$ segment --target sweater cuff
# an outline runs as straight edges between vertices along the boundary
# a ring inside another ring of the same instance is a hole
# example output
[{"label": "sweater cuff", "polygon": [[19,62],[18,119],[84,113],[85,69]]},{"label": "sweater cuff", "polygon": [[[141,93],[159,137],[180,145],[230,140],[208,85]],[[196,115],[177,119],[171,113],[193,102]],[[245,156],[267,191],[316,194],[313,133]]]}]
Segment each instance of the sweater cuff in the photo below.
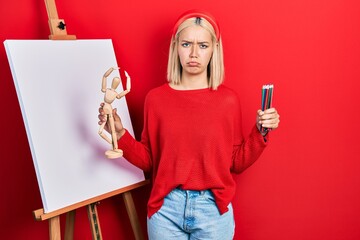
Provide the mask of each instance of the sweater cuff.
[{"label": "sweater cuff", "polygon": [[118,141],[118,147],[121,149],[128,149],[126,148],[130,147],[132,141],[134,141],[134,137],[129,133],[127,129],[125,129],[125,132]]},{"label": "sweater cuff", "polygon": [[264,137],[258,129],[256,125],[256,123],[252,130],[251,135],[255,137],[260,142],[262,142],[265,146],[268,144],[270,132],[269,130],[265,136]]}]

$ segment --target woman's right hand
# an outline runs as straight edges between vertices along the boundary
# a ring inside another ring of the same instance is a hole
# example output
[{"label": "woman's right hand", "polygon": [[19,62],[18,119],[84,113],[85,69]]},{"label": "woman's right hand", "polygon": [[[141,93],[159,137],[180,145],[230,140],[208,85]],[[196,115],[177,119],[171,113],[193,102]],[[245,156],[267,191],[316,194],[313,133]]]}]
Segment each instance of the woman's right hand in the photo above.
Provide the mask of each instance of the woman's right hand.
[{"label": "woman's right hand", "polygon": [[[122,124],[121,120],[118,114],[117,113],[117,108],[113,109],[113,115],[115,127],[115,131],[117,135],[117,139],[119,140],[125,133],[126,130],[125,129]],[[99,117],[99,121],[98,124],[101,125],[105,123],[104,129],[109,133],[111,134],[110,125],[111,124],[107,121],[107,117],[103,109],[104,103],[101,103],[100,105],[98,119]]]}]

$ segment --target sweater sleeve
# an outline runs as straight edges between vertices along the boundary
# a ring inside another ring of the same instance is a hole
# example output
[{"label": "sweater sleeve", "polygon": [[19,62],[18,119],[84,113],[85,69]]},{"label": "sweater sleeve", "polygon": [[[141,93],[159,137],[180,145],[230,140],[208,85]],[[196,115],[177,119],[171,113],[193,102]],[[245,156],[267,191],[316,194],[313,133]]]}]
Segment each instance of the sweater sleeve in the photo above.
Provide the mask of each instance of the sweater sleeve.
[{"label": "sweater sleeve", "polygon": [[248,138],[242,141],[242,143],[238,145],[234,145],[232,158],[233,162],[232,166],[231,171],[235,173],[240,173],[252,165],[259,157],[267,145],[268,139],[268,134],[266,137],[266,142],[264,137],[260,133],[255,125],[252,130]]},{"label": "sweater sleeve", "polygon": [[123,150],[124,154],[124,157],[132,164],[146,172],[150,171],[152,167],[152,163],[150,155],[150,152],[147,146],[143,143],[136,140],[126,131],[124,135],[119,139],[118,143],[118,147]]},{"label": "sweater sleeve", "polygon": [[118,147],[123,150],[125,158],[131,163],[146,172],[149,172],[152,168],[152,162],[151,153],[148,134],[148,102],[146,97],[145,101],[144,112],[144,124],[141,139],[141,141],[138,141],[126,131],[124,135],[119,139],[118,143]]}]

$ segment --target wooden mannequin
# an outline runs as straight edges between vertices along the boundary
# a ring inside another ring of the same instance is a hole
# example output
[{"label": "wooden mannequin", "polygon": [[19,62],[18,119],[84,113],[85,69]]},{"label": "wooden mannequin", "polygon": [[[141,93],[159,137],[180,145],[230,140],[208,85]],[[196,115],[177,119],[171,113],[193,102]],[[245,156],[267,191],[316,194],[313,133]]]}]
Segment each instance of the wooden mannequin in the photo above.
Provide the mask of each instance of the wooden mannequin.
[{"label": "wooden mannequin", "polygon": [[[107,78],[113,71],[121,68],[115,67],[117,68],[111,67],[104,75],[102,79],[102,85],[101,92],[105,93],[104,98],[104,104],[103,109],[106,115],[107,119],[99,128],[99,135],[109,143],[112,144],[113,149],[105,152],[106,156],[111,159],[120,157],[123,155],[123,151],[120,149],[118,149],[117,138],[117,134],[116,136],[113,114],[112,115],[113,109],[111,105],[116,98],[119,99],[126,95],[126,94],[130,92],[131,85],[131,81],[128,72],[124,71],[127,78],[126,88],[127,89],[118,94],[116,91],[116,89],[121,82],[121,77],[113,77],[111,88],[106,88],[107,82]],[[110,129],[112,140],[103,132],[105,125],[109,121],[110,125]]]}]

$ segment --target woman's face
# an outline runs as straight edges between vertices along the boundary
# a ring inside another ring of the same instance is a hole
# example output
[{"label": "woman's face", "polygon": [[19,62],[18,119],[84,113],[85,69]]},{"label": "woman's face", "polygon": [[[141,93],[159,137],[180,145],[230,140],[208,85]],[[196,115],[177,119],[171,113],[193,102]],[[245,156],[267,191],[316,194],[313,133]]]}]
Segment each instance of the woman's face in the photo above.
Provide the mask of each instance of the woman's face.
[{"label": "woman's face", "polygon": [[186,28],[180,32],[179,38],[178,51],[180,62],[182,66],[182,76],[191,75],[203,75],[207,77],[207,67],[210,61],[213,51],[213,44],[211,34],[207,30],[202,27],[198,25],[194,25]]}]

